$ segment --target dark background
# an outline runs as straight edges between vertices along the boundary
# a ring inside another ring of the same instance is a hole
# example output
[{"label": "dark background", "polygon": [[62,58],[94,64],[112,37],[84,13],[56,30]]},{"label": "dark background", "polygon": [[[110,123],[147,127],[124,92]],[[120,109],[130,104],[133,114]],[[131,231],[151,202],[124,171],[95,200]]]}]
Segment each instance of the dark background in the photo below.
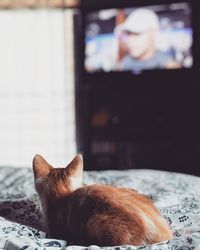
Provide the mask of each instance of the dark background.
[{"label": "dark background", "polygon": [[[200,67],[199,61],[200,53],[199,46],[200,42],[199,35],[199,23],[200,10],[198,4],[193,1],[189,1],[195,4],[193,14],[194,42],[193,51],[195,63],[193,69],[189,70],[157,71],[144,73],[139,76],[130,74],[100,74],[86,75],[83,70],[84,32],[84,24],[83,19],[79,14],[85,12],[84,7],[75,18],[76,82],[76,117],[78,150],[83,153],[85,162],[85,170],[121,169],[140,168],[145,168],[165,170],[200,175],[200,135],[199,131],[200,125],[199,112],[200,104],[199,71]],[[95,1],[93,0],[91,8],[95,8]],[[145,3],[144,0],[139,2]]]}]

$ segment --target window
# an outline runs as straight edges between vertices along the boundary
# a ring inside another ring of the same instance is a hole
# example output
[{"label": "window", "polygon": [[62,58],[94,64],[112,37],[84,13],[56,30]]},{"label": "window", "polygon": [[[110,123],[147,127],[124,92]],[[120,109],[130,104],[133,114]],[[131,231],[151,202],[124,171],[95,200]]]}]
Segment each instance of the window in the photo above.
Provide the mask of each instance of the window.
[{"label": "window", "polygon": [[33,158],[34,154],[38,153],[43,155],[51,163],[55,165],[62,166],[66,164],[74,155],[76,151],[75,138],[75,125],[73,63],[72,11],[60,9],[12,9],[0,11],[0,117],[0,165],[30,166]]}]

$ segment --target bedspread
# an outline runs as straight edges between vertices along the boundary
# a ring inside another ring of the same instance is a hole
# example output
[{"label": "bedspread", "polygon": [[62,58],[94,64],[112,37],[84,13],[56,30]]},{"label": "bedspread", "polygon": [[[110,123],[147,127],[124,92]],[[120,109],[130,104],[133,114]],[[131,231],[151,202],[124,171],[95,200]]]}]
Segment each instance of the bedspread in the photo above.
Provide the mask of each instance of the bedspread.
[{"label": "bedspread", "polygon": [[87,246],[68,246],[67,242],[60,240],[47,238],[42,222],[40,202],[37,194],[34,188],[33,175],[32,170],[28,168],[0,167],[0,249],[65,249],[70,250],[103,249],[122,250],[120,249],[137,250],[141,249],[146,250],[150,249],[157,250],[192,250],[196,249],[200,250],[200,178],[188,175],[154,170],[134,170],[114,171],[84,172],[84,183],[89,184],[97,183],[108,184],[127,187],[135,189],[141,193],[148,195],[153,201],[168,222],[173,232],[174,236],[172,240],[149,246],[119,246],[109,247]]}]

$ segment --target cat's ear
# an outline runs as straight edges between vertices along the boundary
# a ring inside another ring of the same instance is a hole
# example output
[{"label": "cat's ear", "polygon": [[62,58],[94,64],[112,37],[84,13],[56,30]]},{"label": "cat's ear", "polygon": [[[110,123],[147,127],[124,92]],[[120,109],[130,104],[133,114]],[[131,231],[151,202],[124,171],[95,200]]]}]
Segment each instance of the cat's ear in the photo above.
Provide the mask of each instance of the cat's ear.
[{"label": "cat's ear", "polygon": [[76,190],[76,189],[81,187],[82,186],[83,168],[83,160],[82,155],[79,154],[73,159],[65,169],[66,176],[70,179],[71,186],[72,190]]},{"label": "cat's ear", "polygon": [[48,175],[52,168],[52,166],[48,164],[46,160],[41,156],[39,155],[35,155],[35,157],[33,159],[33,170],[35,178],[36,179],[37,179],[44,176]]}]

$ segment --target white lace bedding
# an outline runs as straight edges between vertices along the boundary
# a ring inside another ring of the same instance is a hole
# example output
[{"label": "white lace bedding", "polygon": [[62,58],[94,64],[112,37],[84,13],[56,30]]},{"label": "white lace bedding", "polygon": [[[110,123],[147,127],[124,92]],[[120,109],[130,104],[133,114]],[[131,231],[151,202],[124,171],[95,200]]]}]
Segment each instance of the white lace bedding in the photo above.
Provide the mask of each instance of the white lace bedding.
[{"label": "white lace bedding", "polygon": [[147,170],[108,171],[92,172],[84,172],[84,182],[87,184],[98,183],[111,184],[133,188],[151,197],[170,225],[174,234],[174,238],[172,240],[149,246],[122,246],[108,247],[101,248],[97,246],[68,246],[67,242],[55,239],[48,239],[43,231],[42,221],[40,209],[40,203],[37,195],[34,189],[32,169],[17,169],[9,167],[0,167],[0,249],[54,249],[79,250],[94,249],[121,250],[119,249],[136,250],[142,249],[145,250],[192,250],[196,249],[200,250],[200,178],[183,174],[171,173],[161,171]]}]

